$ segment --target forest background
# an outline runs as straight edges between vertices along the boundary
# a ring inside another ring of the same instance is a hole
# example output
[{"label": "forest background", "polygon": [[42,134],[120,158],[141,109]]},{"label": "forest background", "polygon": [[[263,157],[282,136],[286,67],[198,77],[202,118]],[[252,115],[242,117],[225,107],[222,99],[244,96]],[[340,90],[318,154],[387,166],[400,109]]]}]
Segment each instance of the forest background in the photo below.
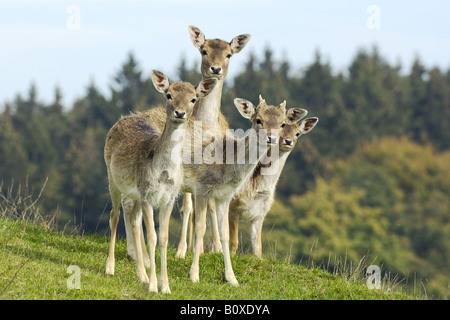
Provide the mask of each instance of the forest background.
[{"label": "forest background", "polygon": [[[272,105],[287,100],[287,107],[302,107],[321,120],[312,132],[302,137],[288,159],[278,185],[276,201],[264,224],[263,253],[292,262],[332,269],[341,262],[357,265],[361,260],[380,266],[382,272],[396,275],[412,292],[426,292],[428,297],[448,298],[450,282],[450,56],[448,2],[436,0],[422,1],[323,0],[315,2],[299,0],[228,0],[225,6],[221,1],[192,0],[62,1],[3,0],[0,7],[0,206],[14,205],[19,215],[25,199],[37,199],[36,208],[50,219],[63,231],[107,235],[110,204],[103,153],[106,133],[121,115],[165,103],[150,82],[150,69],[156,68],[169,75],[171,80],[200,81],[200,55],[190,42],[186,26],[193,24],[203,30],[207,38],[216,37],[227,40],[242,33],[250,33],[252,38],[244,51],[232,57],[222,99],[222,111],[233,128],[248,128],[250,123],[239,115],[232,103],[235,96],[257,102],[259,93]],[[171,218],[170,244],[176,246],[180,232],[180,198]],[[240,252],[249,253],[248,231],[242,225]],[[122,219],[120,235],[124,236]]]},{"label": "forest background", "polygon": [[[232,128],[247,128],[249,124],[239,116],[232,102],[235,97],[244,97],[256,103],[260,92],[269,103],[279,103],[286,99],[289,107],[300,106],[321,119],[314,131],[301,138],[288,160],[278,185],[276,201],[264,224],[263,240],[265,252],[298,263],[312,260],[331,268],[336,261],[344,258],[357,263],[363,258],[382,266],[382,270],[397,274],[409,285],[424,286],[429,296],[448,297],[450,248],[450,71],[424,66],[418,56],[410,70],[402,70],[401,65],[391,65],[374,48],[357,50],[346,74],[332,72],[332,67],[317,51],[313,62],[301,72],[292,71],[289,60],[274,61],[272,48],[268,48],[260,55],[250,53],[241,71],[233,78],[226,81],[221,107]],[[62,106],[62,88],[56,87],[53,101],[47,105],[40,100],[37,86],[32,83],[27,93],[19,93],[12,102],[6,102],[0,115],[0,171],[2,194],[32,193],[36,197],[42,191],[39,204],[43,212],[55,218],[57,225],[66,230],[75,229],[81,233],[107,234],[110,205],[103,151],[105,138],[109,129],[121,115],[161,104],[163,100],[153,87],[148,70],[142,70],[134,55],[130,52],[112,80],[109,97],[101,93],[93,80],[88,84],[85,93],[71,106]],[[181,57],[175,78],[196,83],[201,79],[198,62],[190,63]],[[180,231],[180,199],[172,216],[170,240],[174,247],[177,243]],[[246,230],[243,225],[241,252],[250,252]]]}]

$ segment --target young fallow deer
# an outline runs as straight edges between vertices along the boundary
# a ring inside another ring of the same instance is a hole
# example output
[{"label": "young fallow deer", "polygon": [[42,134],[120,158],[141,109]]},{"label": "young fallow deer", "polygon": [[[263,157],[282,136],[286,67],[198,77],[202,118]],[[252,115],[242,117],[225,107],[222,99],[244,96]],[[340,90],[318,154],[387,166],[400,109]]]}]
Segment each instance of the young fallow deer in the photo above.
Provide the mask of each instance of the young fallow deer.
[{"label": "young fallow deer", "polygon": [[[203,246],[203,238],[206,227],[206,212],[209,199],[215,202],[220,240],[224,259],[226,280],[233,285],[238,285],[231,264],[229,246],[229,234],[228,211],[230,202],[239,188],[248,181],[260,159],[265,153],[260,151],[260,156],[251,163],[250,158],[250,148],[252,143],[257,145],[264,144],[278,145],[278,132],[287,117],[293,117],[304,114],[305,110],[298,108],[293,108],[286,111],[286,105],[285,101],[278,106],[269,105],[260,97],[260,104],[256,107],[248,100],[235,98],[234,102],[242,116],[252,121],[252,129],[257,132],[256,139],[252,139],[247,135],[239,139],[234,136],[226,135],[221,139],[216,137],[214,143],[223,144],[223,163],[204,164],[184,164],[184,178],[183,187],[184,191],[192,192],[195,199],[195,225],[194,256],[190,272],[191,279],[195,282],[199,281],[199,259]],[[245,161],[237,161],[238,153],[243,151]],[[201,153],[207,145],[194,145],[193,148],[202,148]],[[260,137],[260,132],[266,132],[265,138]],[[233,160],[231,165],[229,159]]]},{"label": "young fallow deer", "polygon": [[[300,123],[296,122],[300,119],[287,119],[280,132],[279,147],[279,153],[272,163],[268,164],[268,161],[261,161],[257,166],[250,179],[242,188],[231,201],[229,211],[230,237],[230,251],[235,254],[238,246],[238,234],[239,220],[244,220],[250,222],[251,240],[254,255],[260,258],[262,257],[261,234],[263,222],[273,203],[277,183],[287,159],[301,135],[309,133],[315,126],[319,118],[313,117],[304,120]],[[275,170],[272,174],[262,174],[262,166],[274,166]],[[267,151],[266,157],[270,156],[272,148]]]},{"label": "young fallow deer", "polygon": [[[211,92],[217,83],[217,79],[208,79],[203,81],[195,88],[191,84],[184,82],[170,83],[167,77],[159,71],[152,70],[151,77],[156,90],[164,94],[167,100],[165,111],[166,119],[164,127],[162,131],[146,118],[132,115],[121,118],[110,130],[106,139],[104,154],[108,174],[109,188],[113,206],[110,216],[111,237],[108,257],[106,267],[106,274],[114,275],[114,253],[115,239],[120,210],[120,202],[122,194],[132,200],[134,204],[131,210],[124,210],[124,215],[129,224],[136,253],[137,269],[138,278],[143,282],[149,282],[149,291],[157,293],[158,287],[156,278],[155,259],[156,236],[153,217],[153,207],[159,207],[159,225],[161,256],[161,270],[160,285],[162,293],[170,293],[167,272],[167,251],[169,219],[171,214],[175,199],[181,187],[183,176],[183,167],[181,163],[184,130],[193,111],[194,106],[197,100]],[[147,229],[147,238],[150,254],[150,280],[145,271],[143,256],[143,251],[136,248],[146,248],[142,242],[142,215]]]},{"label": "young fallow deer", "polygon": [[[233,54],[239,53],[245,46],[252,37],[248,34],[243,34],[234,38],[228,43],[222,40],[216,39],[207,40],[203,32],[195,26],[189,26],[189,31],[192,43],[198,49],[202,56],[201,65],[201,72],[203,79],[216,76],[219,80],[219,84],[210,95],[199,101],[194,111],[193,118],[200,121],[207,126],[219,128],[223,134],[228,127],[228,124],[220,111],[222,92],[224,81],[227,74],[229,61]],[[184,258],[187,248],[187,231],[189,219],[191,223],[191,230],[189,247],[192,247],[192,235],[194,227],[194,219],[191,193],[185,193],[183,203],[183,216],[182,231],[176,257]],[[218,234],[218,229],[217,220],[213,211],[214,203],[210,202],[207,207],[208,212],[211,219],[211,228],[212,234]],[[213,245],[213,250],[217,252],[221,251],[221,246],[219,241],[215,241]]]},{"label": "young fallow deer", "polygon": [[[235,37],[229,42],[218,39],[207,39],[202,31],[198,28],[191,25],[188,29],[193,44],[199,51],[201,55],[201,72],[203,81],[213,78],[217,79],[217,84],[214,88],[211,93],[197,100],[191,119],[190,124],[192,126],[194,120],[201,121],[203,125],[215,128],[219,128],[223,135],[228,128],[228,123],[220,110],[221,104],[222,91],[225,78],[228,72],[229,62],[232,55],[239,53],[246,45],[251,37],[249,34],[243,34]],[[187,248],[186,238],[189,219],[192,215],[192,201],[190,193],[185,193],[183,204],[183,216],[182,231],[176,257],[184,259]],[[158,107],[137,113],[137,115],[147,118],[152,122],[152,124],[162,131],[166,120],[166,113],[164,107]],[[136,258],[136,253],[133,246],[134,240],[128,225],[131,224],[126,221],[128,252],[131,257]],[[124,197],[123,203],[124,211],[129,210],[133,207],[133,202]],[[213,231],[218,234],[216,219],[213,219]],[[220,242],[216,242],[215,246],[216,252],[220,250]]]}]

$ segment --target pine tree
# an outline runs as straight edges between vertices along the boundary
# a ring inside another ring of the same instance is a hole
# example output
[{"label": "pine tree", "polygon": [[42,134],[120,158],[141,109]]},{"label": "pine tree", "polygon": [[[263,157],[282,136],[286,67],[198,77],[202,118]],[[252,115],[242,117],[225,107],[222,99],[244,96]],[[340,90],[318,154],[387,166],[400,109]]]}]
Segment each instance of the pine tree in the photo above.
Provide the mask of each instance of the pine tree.
[{"label": "pine tree", "polygon": [[410,99],[408,104],[411,114],[411,120],[407,129],[409,134],[414,141],[423,142],[427,139],[427,131],[425,126],[426,118],[425,98],[426,92],[426,81],[423,79],[426,74],[426,70],[418,57],[416,57],[411,69],[410,73],[407,78],[409,87],[409,95]]},{"label": "pine tree", "polygon": [[145,79],[133,54],[129,53],[127,60],[122,66],[121,70],[115,75],[113,85],[111,86],[112,98],[112,104],[117,109],[120,114],[127,114],[135,110],[140,110],[148,108],[161,100],[151,83],[150,77]]},{"label": "pine tree", "polygon": [[353,128],[354,134],[348,136],[347,138],[354,148],[367,141],[386,135],[398,135],[405,130],[405,125],[409,120],[409,113],[403,111],[398,104],[400,97],[395,93],[402,85],[397,74],[398,70],[389,66],[380,56],[376,47],[374,47],[371,55],[362,50],[356,56],[349,69],[349,79],[346,81],[343,93],[346,108],[350,111],[347,115],[353,118],[347,119]]},{"label": "pine tree", "polygon": [[199,63],[194,63],[192,67],[193,68],[188,68],[187,63],[185,56],[182,56],[178,65],[177,70],[178,78],[177,80],[188,82],[194,85],[195,86],[201,81],[202,77],[200,72],[200,68],[198,64]]},{"label": "pine tree", "polygon": [[31,83],[27,99],[23,99],[19,94],[15,100],[15,112],[13,116],[13,126],[15,131],[20,133],[20,142],[21,148],[25,151],[27,161],[25,166],[20,169],[27,178],[31,189],[40,190],[47,177],[48,171],[53,167],[57,160],[57,152],[52,142],[45,116],[43,111],[44,105],[38,101],[37,93],[37,89],[35,85]]},{"label": "pine tree", "polygon": [[5,111],[0,116],[0,184],[3,183],[7,186],[14,181],[17,184],[26,180],[26,172],[25,168],[27,167],[28,159],[26,151],[23,147],[19,131],[15,130],[13,123],[13,117],[11,107],[8,103],[5,106]]},{"label": "pine tree", "polygon": [[70,140],[70,134],[69,123],[62,104],[62,93],[60,87],[55,87],[54,100],[50,105],[43,107],[42,111],[43,119],[49,135],[51,138],[52,145],[55,151],[54,160],[49,168],[47,172],[48,180],[45,188],[43,191],[43,206],[48,213],[56,210],[64,203],[67,196],[64,191],[64,186],[63,184],[65,179],[64,174],[64,157],[67,151]]},{"label": "pine tree", "polygon": [[113,104],[109,103],[96,86],[94,81],[92,79],[91,82],[87,88],[85,97],[78,99],[69,113],[69,120],[72,127],[71,129],[76,131],[72,133],[81,132],[88,127],[101,126],[106,132],[115,122],[119,117],[119,113],[117,108],[115,108]]},{"label": "pine tree", "polygon": [[444,76],[438,68],[433,68],[429,73],[429,80],[427,84],[424,110],[425,126],[429,137],[432,143],[436,146],[438,150],[445,150],[450,149],[450,93],[448,83]]}]

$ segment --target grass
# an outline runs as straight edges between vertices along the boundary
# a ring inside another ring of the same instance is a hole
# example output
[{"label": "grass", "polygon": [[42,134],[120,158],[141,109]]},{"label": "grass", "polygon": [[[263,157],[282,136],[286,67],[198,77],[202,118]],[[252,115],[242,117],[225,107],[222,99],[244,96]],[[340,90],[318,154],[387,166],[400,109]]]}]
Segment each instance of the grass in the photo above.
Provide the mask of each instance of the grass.
[{"label": "grass", "polygon": [[[36,204],[40,197],[42,190],[37,197],[32,197],[26,185],[22,190],[20,185],[15,192],[12,186],[5,190],[0,183],[0,299],[7,300],[180,300],[344,300],[410,300],[414,298],[403,293],[399,289],[396,282],[384,282],[381,290],[369,290],[364,279],[365,260],[356,265],[346,264],[346,260],[338,264],[332,274],[322,270],[327,266],[315,266],[313,262],[308,261],[308,267],[293,264],[273,258],[258,259],[249,254],[242,253],[232,256],[233,269],[241,286],[235,288],[224,281],[223,272],[223,258],[221,254],[207,253],[200,257],[200,283],[193,283],[188,276],[192,259],[192,252],[187,253],[186,259],[175,259],[176,249],[170,248],[168,254],[168,266],[170,286],[172,293],[168,295],[148,293],[148,285],[138,282],[135,262],[127,256],[125,239],[116,241],[116,264],[114,277],[105,275],[105,266],[109,243],[109,237],[94,235],[78,235],[76,229],[70,235],[66,231],[56,232],[55,217],[46,217]],[[79,289],[71,289],[75,275],[71,271],[71,266],[76,266],[79,273]],[[159,251],[157,251],[157,267],[159,267]]]},{"label": "grass", "polygon": [[[148,287],[137,280],[135,261],[128,258],[126,250],[126,241],[122,239],[116,242],[116,267],[114,276],[105,276],[105,266],[109,242],[109,237],[90,235],[70,235],[56,232],[42,224],[38,224],[0,216],[0,299],[25,300],[64,300],[83,299],[96,300],[100,299],[129,300],[139,299],[152,300],[180,299],[197,300],[289,300],[293,299],[324,300],[404,300],[413,298],[397,290],[369,290],[362,278],[334,275],[317,268],[309,268],[272,259],[261,260],[245,253],[232,256],[233,267],[240,286],[234,287],[225,282],[223,276],[223,259],[221,254],[207,253],[200,257],[200,283],[193,283],[188,276],[193,253],[188,252],[185,260],[175,258],[176,249],[171,248],[168,253],[169,279],[172,293],[168,295],[148,293]],[[67,284],[73,278],[72,274],[67,272],[70,265],[78,265],[80,272],[80,289],[70,289]],[[159,255],[157,254],[157,268],[159,272]]]}]

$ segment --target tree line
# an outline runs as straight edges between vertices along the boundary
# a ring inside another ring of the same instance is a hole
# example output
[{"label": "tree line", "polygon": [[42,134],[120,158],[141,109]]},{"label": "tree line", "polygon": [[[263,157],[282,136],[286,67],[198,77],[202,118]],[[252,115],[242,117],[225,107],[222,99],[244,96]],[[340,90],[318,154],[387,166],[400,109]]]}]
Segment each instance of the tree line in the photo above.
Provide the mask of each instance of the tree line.
[{"label": "tree line", "polygon": [[[266,219],[263,236],[267,248],[276,243],[277,255],[291,254],[295,260],[307,259],[326,260],[331,255],[346,256],[355,261],[366,255],[375,258],[389,270],[426,279],[429,292],[444,296],[449,283],[450,245],[450,71],[424,65],[418,56],[408,71],[400,64],[392,65],[381,56],[377,48],[358,50],[347,69],[338,72],[316,51],[313,62],[300,70],[294,70],[288,60],[275,61],[270,47],[259,55],[250,53],[239,74],[226,80],[222,101],[222,110],[232,128],[247,128],[248,124],[238,114],[233,105],[233,98],[242,97],[257,103],[260,93],[271,105],[287,100],[287,107],[304,107],[310,115],[319,117],[320,121],[312,133],[301,138],[288,160],[278,185],[276,203]],[[84,94],[69,107],[62,104],[63,90],[56,87],[52,103],[44,103],[39,99],[37,86],[33,83],[26,94],[19,93],[12,101],[4,103],[0,117],[0,178],[2,189],[13,183],[17,187],[25,182],[33,192],[39,192],[47,179],[40,204],[46,213],[56,215],[59,224],[77,226],[86,232],[107,233],[110,206],[103,152],[105,138],[109,129],[121,115],[155,106],[164,102],[151,83],[149,71],[141,69],[134,55],[130,53],[112,80],[108,95],[104,95],[92,80],[87,86]],[[197,84],[201,79],[199,63],[188,64],[182,57],[175,78]],[[177,240],[179,214],[173,213],[172,244]]]}]

